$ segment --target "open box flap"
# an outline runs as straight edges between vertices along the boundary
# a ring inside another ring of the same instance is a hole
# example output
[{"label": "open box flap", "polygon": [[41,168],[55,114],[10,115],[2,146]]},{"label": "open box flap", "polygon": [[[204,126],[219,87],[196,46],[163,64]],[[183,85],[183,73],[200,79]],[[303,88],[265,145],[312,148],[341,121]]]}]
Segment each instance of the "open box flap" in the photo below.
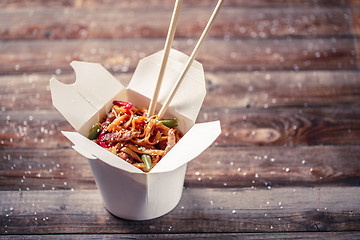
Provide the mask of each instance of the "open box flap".
[{"label": "open box flap", "polygon": [[181,166],[190,161],[199,155],[214,142],[221,132],[220,121],[216,121],[212,122],[200,123],[194,125],[179,141],[161,160],[150,172],[151,173],[171,171]]},{"label": "open box flap", "polygon": [[97,113],[100,115],[105,113],[104,106],[110,102],[124,87],[118,80],[114,77],[101,65],[97,63],[93,63],[73,61],[70,65],[73,67],[76,75],[76,81],[72,84],[64,84],[60,82],[54,77],[50,80],[50,85],[52,100],[53,104],[58,110],[68,121],[74,128],[82,134],[88,134],[82,131],[83,126]]},{"label": "open box flap", "polygon": [[[169,106],[169,110],[180,114],[195,122],[197,116],[199,112],[206,94],[206,89],[204,71],[201,63],[194,61],[184,78],[177,92]],[[162,60],[163,50],[140,60],[129,84],[128,88],[139,93],[147,98],[151,99],[155,88]],[[175,84],[182,72],[189,57],[183,53],[177,50],[171,49],[163,80],[159,94],[157,112],[159,111],[160,107],[166,100]]]}]

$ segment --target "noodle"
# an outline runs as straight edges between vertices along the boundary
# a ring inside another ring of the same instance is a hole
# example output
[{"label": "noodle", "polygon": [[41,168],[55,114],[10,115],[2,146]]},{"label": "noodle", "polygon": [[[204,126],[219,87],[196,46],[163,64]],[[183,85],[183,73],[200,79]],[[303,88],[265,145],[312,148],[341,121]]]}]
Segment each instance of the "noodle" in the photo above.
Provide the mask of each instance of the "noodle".
[{"label": "noodle", "polygon": [[150,171],[179,140],[184,135],[177,128],[178,123],[176,119],[164,120],[159,120],[157,114],[147,118],[147,108],[135,108],[131,103],[119,101],[114,101],[111,109],[102,122],[95,124],[90,131],[89,138],[93,140],[102,147],[107,149],[119,157],[145,172]]}]

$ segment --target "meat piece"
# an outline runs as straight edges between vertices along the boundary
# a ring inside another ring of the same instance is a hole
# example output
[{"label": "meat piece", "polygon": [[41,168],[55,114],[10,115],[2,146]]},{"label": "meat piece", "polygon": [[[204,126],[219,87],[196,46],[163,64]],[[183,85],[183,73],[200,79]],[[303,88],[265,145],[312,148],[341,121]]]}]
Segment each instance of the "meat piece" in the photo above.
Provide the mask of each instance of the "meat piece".
[{"label": "meat piece", "polygon": [[120,152],[116,154],[116,155],[124,160],[129,163],[132,164],[136,163],[136,161],[134,161],[132,157],[128,154],[124,152]]},{"label": "meat piece", "polygon": [[106,141],[112,142],[127,141],[133,138],[139,137],[140,136],[140,132],[128,131],[124,130],[122,131],[107,133],[105,133],[104,138],[105,141],[108,142]]},{"label": "meat piece", "polygon": [[104,123],[108,125],[109,124],[117,117],[115,115],[112,111],[110,112],[106,115],[105,122]]},{"label": "meat piece", "polygon": [[176,139],[175,130],[173,129],[169,129],[167,143],[167,145],[164,151],[164,155],[171,150],[171,149],[176,143]]}]

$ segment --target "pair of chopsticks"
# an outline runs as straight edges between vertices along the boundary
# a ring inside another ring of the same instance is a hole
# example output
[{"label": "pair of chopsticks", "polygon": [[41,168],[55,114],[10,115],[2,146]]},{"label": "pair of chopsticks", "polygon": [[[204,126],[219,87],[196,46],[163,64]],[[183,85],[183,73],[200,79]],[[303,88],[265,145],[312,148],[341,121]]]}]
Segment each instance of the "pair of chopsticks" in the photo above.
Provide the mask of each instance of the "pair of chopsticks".
[{"label": "pair of chopsticks", "polygon": [[[164,50],[164,54],[162,60],[160,69],[154,93],[149,106],[148,116],[154,115],[159,94],[167,63],[175,33],[178,18],[180,10],[183,0],[176,0],[166,40]],[[190,56],[184,68],[170,94],[163,105],[158,114],[160,120],[162,118],[180,85],[191,66],[197,55],[201,45],[206,37],[218,13],[223,2],[223,0],[219,0],[208,22]]]}]

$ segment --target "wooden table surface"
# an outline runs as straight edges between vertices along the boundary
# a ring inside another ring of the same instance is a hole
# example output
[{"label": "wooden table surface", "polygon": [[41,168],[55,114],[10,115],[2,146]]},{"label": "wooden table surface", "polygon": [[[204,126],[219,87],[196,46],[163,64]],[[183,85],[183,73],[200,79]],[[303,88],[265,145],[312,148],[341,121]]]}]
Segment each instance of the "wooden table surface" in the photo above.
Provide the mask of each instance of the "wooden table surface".
[{"label": "wooden table surface", "polygon": [[[237,238],[260,239],[360,239],[360,0],[226,0],[216,21],[197,58],[203,65],[206,73],[207,95],[196,122],[221,120],[222,133],[213,145],[188,165],[181,201],[175,209],[163,217],[145,221],[128,221],[114,217],[104,207],[87,160],[72,149],[72,145],[59,131],[73,129],[52,105],[49,88],[49,80],[54,73],[64,83],[72,83],[76,79],[69,63],[73,60],[100,62],[123,83],[127,84],[139,60],[163,48],[174,2],[165,0],[140,1],[90,0],[45,1],[41,0],[0,0],[0,239],[106,239],[117,238],[162,239],[166,238],[233,239]],[[215,6],[216,0],[184,0],[173,47],[189,55]]]}]

